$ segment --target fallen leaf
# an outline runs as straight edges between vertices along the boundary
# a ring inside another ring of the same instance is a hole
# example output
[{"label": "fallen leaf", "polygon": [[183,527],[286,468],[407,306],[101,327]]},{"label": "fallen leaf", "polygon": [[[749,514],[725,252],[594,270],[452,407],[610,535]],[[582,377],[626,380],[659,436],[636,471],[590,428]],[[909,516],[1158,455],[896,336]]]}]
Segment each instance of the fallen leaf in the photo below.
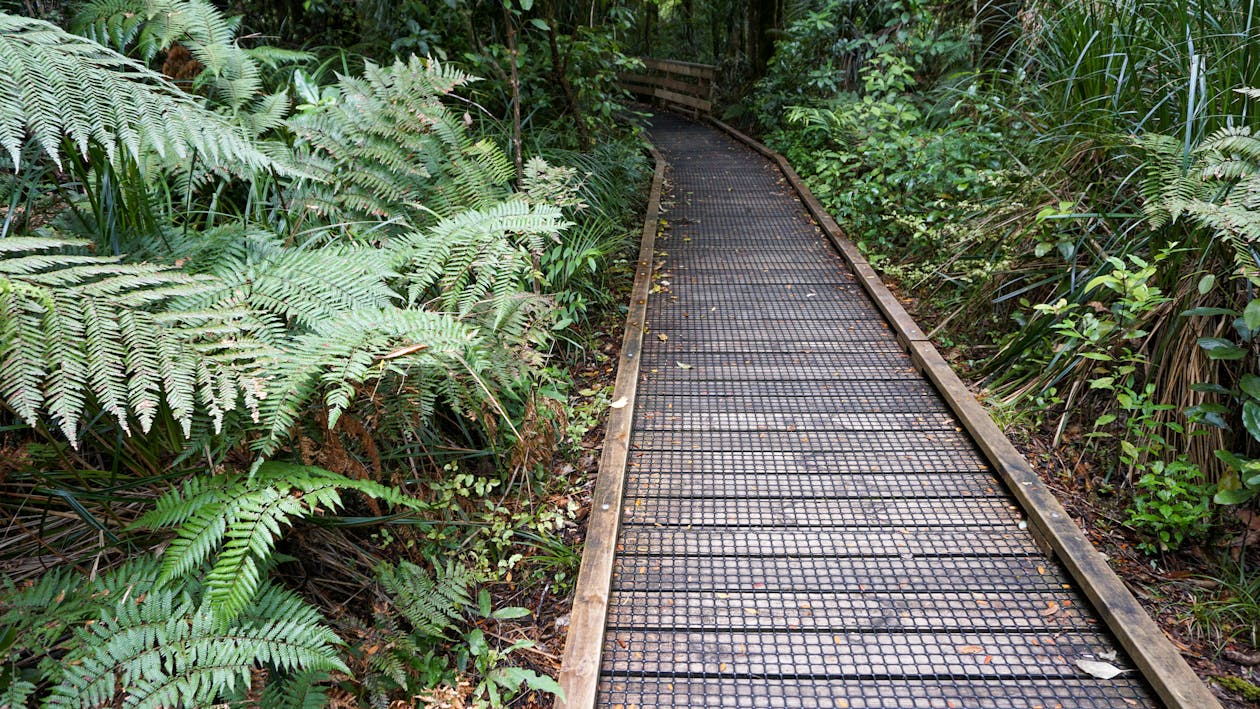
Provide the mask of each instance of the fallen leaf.
[{"label": "fallen leaf", "polygon": [[667,335],[663,333],[660,333],[656,335],[658,339],[663,342],[668,340],[668,335]]},{"label": "fallen leaf", "polygon": [[693,365],[681,362],[676,362],[678,367],[685,370],[692,369]]},{"label": "fallen leaf", "polygon": [[1060,608],[1060,604],[1056,601],[1052,601],[1047,602],[1047,607],[1039,613],[1044,617],[1049,617],[1059,612]]},{"label": "fallen leaf", "polygon": [[628,398],[623,396],[614,401],[609,404],[610,408],[619,409],[626,407],[628,404]]},{"label": "fallen leaf", "polygon": [[978,654],[984,652],[984,647],[977,645],[964,645],[958,647],[957,650],[960,654]]},{"label": "fallen leaf", "polygon": [[412,344],[395,350],[380,357],[383,360],[389,360],[401,357],[428,349],[430,345],[424,344]]},{"label": "fallen leaf", "polygon": [[1097,678],[1106,680],[1111,679],[1123,673],[1125,671],[1109,663],[1089,660],[1077,659],[1074,662],[1080,669]]}]

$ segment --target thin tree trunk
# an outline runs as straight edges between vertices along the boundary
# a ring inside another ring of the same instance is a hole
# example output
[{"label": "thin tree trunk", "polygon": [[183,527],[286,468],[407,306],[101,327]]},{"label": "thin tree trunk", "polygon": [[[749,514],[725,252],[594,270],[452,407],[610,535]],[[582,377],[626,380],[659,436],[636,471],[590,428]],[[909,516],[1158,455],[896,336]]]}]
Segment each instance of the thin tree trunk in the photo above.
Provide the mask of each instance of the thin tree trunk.
[{"label": "thin tree trunk", "polygon": [[520,96],[520,85],[518,69],[518,50],[516,40],[516,29],[512,19],[510,11],[505,3],[503,9],[509,53],[509,78],[512,106],[512,150],[518,188],[523,179],[523,155]]},{"label": "thin tree trunk", "polygon": [[557,21],[550,5],[547,19],[548,31],[548,40],[554,78],[561,88],[565,98],[569,112],[573,117],[578,133],[580,148],[584,151],[589,150],[591,146],[591,139],[571,83],[567,75],[567,57],[559,51],[556,27]]}]

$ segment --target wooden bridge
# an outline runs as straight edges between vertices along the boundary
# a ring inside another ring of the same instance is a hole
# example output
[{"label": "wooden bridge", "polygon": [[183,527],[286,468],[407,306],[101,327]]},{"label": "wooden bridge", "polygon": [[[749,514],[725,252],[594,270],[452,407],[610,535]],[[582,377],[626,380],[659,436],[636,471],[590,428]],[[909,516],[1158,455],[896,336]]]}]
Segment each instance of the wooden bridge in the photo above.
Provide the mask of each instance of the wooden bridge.
[{"label": "wooden bridge", "polygon": [[[660,152],[622,353],[611,415],[561,677],[567,707],[652,707],[1216,707],[1214,699],[864,261],[780,157],[714,121],[714,128],[663,112],[652,119],[651,137]],[[1087,670],[1108,665],[1121,672],[1105,680]]]}]

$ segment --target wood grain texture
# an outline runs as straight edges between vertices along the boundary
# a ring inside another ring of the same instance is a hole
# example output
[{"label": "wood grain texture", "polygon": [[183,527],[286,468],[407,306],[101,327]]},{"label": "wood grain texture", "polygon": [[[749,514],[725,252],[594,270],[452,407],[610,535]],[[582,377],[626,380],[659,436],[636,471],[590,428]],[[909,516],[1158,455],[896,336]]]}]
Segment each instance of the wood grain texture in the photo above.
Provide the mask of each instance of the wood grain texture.
[{"label": "wood grain texture", "polygon": [[655,168],[643,224],[635,278],[630,300],[613,395],[613,402],[624,399],[627,405],[610,410],[582,558],[570,618],[569,630],[559,680],[564,694],[556,703],[557,709],[594,707],[598,681],[611,577],[621,515],[621,504],[642,349],[646,309],[654,266],[655,243],[666,162],[659,152],[652,150]]}]

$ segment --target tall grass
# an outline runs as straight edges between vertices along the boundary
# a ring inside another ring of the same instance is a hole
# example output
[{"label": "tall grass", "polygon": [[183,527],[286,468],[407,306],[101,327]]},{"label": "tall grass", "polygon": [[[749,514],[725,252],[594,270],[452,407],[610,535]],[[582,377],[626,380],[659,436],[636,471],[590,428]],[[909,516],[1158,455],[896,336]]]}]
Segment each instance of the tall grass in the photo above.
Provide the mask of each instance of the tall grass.
[{"label": "tall grass", "polygon": [[[1079,308],[1106,307],[1118,316],[1117,297],[1094,279],[1113,272],[1116,261],[1132,255],[1146,260],[1165,253],[1151,282],[1169,300],[1140,312],[1134,327],[1144,333],[1140,338],[1110,340],[1114,352],[1129,346],[1145,364],[1136,377],[1154,385],[1154,399],[1172,406],[1166,418],[1204,401],[1189,385],[1219,378],[1219,363],[1208,361],[1194,344],[1210,324],[1178,315],[1195,306],[1236,306],[1240,295],[1230,284],[1230,255],[1211,231],[1175,223],[1153,228],[1142,217],[1142,180],[1149,176],[1152,156],[1139,147],[1140,135],[1166,135],[1180,146],[1180,159],[1161,166],[1169,179],[1190,170],[1198,144],[1224,127],[1255,127],[1256,99],[1237,90],[1260,85],[1256,0],[1038,0],[1013,20],[1008,29],[1014,36],[1004,63],[1005,89],[1016,111],[1032,128],[1026,213],[1011,249],[1026,252],[1037,242],[1060,245],[1047,255],[1026,258],[1022,267],[992,286],[998,302],[1011,307],[1019,298],[1049,304],[1062,299]],[[1063,319],[1053,313],[1028,313],[1028,321],[1010,337],[988,367],[997,390],[1009,400],[1035,395],[1061,398],[1068,413],[1088,394],[1090,378],[1100,376],[1098,363],[1065,343],[1053,330]],[[1175,442],[1207,468],[1214,467],[1210,450],[1221,441],[1191,438]],[[1221,287],[1203,292],[1195,285],[1206,274],[1218,274]]]}]

